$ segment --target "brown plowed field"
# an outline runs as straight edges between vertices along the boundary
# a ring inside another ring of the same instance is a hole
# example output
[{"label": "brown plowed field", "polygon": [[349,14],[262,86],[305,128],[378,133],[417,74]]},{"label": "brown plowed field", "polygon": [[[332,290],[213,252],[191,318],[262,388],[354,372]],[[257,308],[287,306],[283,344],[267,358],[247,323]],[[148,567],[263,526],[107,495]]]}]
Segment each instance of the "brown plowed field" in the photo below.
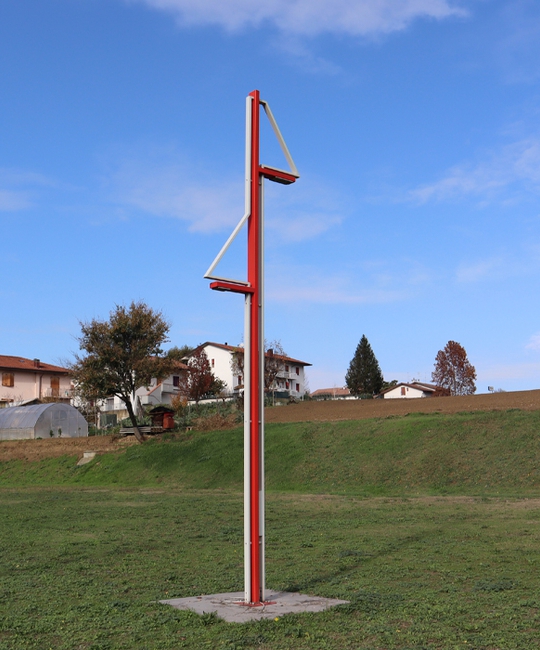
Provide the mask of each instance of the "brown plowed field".
[{"label": "brown plowed field", "polygon": [[393,416],[402,416],[413,412],[432,413],[450,413],[515,409],[528,410],[540,410],[540,389],[532,391],[510,392],[454,397],[444,397],[417,399],[336,400],[332,401],[309,401],[265,410],[265,419],[267,423],[276,423],[310,421],[326,421],[353,420]]},{"label": "brown plowed field", "polygon": [[[459,397],[446,397],[419,399],[308,401],[284,406],[269,408],[265,410],[265,419],[267,423],[278,423],[312,421],[322,422],[327,421],[353,420],[393,416],[402,416],[413,412],[432,413],[449,413],[505,410],[509,409],[540,410],[540,390],[511,392]],[[0,461],[4,461],[17,459],[35,461],[49,457],[58,457],[64,455],[75,455],[82,457],[84,451],[94,451],[101,453],[120,450],[136,442],[133,436],[125,438],[115,439],[111,436],[99,436],[88,438],[84,438],[5,441],[0,441]]]}]

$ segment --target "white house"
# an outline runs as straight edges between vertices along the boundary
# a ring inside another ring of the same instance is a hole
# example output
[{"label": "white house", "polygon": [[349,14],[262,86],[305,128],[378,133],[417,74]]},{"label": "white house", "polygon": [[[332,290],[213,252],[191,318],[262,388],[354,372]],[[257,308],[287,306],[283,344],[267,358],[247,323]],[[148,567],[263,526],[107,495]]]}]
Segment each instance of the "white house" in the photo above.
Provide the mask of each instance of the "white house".
[{"label": "white house", "polygon": [[311,398],[318,400],[352,400],[357,398],[353,395],[352,395],[348,387],[334,387],[332,388],[328,388],[318,389],[311,393]]},{"label": "white house", "polygon": [[[215,377],[226,383],[225,393],[236,394],[244,388],[244,377],[233,369],[233,356],[238,354],[243,355],[243,347],[211,342],[206,342],[196,348],[204,350],[209,361],[211,369]],[[312,364],[283,355],[274,354],[272,350],[268,350],[265,355],[267,359],[277,360],[279,367],[272,390],[282,393],[294,398],[303,398],[306,391],[306,385],[305,368]]]},{"label": "white house", "polygon": [[[140,406],[163,404],[171,404],[173,397],[179,393],[181,382],[181,377],[188,369],[186,365],[180,362],[176,362],[174,370],[172,374],[163,380],[158,382],[154,377],[149,386],[139,388],[135,393],[135,397],[133,405],[136,411],[140,402]],[[128,417],[128,413],[124,403],[118,396],[112,396],[100,402],[99,409],[102,414],[102,424],[116,424],[117,421]]]},{"label": "white house", "polygon": [[15,406],[36,399],[40,400],[50,398],[60,401],[70,402],[72,387],[69,371],[65,368],[41,362],[39,359],[29,359],[17,356],[0,355],[0,372],[2,382],[0,396],[0,407]]},{"label": "white house", "polygon": [[440,389],[435,385],[417,381],[409,383],[399,383],[396,385],[380,392],[380,397],[386,399],[403,399],[431,397]]}]

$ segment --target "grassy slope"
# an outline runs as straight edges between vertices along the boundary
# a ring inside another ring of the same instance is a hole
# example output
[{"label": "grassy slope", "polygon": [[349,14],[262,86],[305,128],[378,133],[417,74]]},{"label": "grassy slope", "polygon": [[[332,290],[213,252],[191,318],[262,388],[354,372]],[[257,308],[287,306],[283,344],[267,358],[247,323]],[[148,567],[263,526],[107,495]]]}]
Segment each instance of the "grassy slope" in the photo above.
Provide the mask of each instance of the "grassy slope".
[{"label": "grassy slope", "polygon": [[[266,482],[269,490],[360,494],[391,493],[414,490],[440,492],[481,493],[487,491],[540,488],[540,412],[510,410],[505,412],[467,413],[452,415],[434,415],[416,414],[403,417],[329,423],[298,423],[266,425]],[[71,484],[145,486],[172,485],[189,488],[242,489],[243,434],[240,428],[225,432],[198,433],[180,440],[154,442],[130,448],[119,454],[105,454],[86,466],[75,468],[75,458],[52,459],[35,463],[16,461],[0,464],[0,485],[7,486]]]}]

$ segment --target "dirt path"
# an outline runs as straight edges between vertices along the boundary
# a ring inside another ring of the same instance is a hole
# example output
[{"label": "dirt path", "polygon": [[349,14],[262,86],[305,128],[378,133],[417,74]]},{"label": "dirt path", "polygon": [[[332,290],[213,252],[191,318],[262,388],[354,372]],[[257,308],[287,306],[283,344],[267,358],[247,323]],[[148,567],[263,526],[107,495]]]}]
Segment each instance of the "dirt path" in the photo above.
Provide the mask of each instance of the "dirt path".
[{"label": "dirt path", "polygon": [[98,436],[83,438],[57,438],[37,440],[18,440],[0,441],[0,461],[19,460],[38,461],[45,458],[59,457],[66,455],[82,457],[85,451],[94,451],[102,453],[121,450],[136,442],[133,436],[114,440],[112,436]]}]

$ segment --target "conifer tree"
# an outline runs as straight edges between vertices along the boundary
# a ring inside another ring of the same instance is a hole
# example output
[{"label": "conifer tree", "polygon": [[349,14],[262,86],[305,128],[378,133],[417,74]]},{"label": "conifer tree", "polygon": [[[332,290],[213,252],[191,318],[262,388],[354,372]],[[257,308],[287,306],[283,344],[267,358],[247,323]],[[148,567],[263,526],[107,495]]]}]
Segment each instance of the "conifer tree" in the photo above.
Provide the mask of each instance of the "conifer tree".
[{"label": "conifer tree", "polygon": [[379,364],[365,335],[363,335],[356,349],[354,357],[351,361],[345,378],[347,386],[352,394],[358,396],[364,394],[377,394],[381,391],[384,381],[382,373]]}]

